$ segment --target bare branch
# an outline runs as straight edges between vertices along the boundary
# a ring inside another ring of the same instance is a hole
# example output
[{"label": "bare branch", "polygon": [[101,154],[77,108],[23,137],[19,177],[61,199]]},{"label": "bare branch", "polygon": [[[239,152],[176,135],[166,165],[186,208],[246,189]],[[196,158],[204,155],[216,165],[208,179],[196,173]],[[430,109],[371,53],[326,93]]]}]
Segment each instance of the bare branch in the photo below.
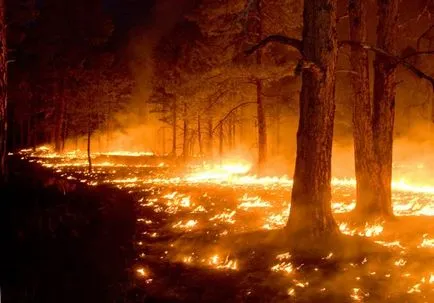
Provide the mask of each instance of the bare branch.
[{"label": "bare branch", "polygon": [[246,55],[250,55],[256,51],[266,46],[267,45],[272,42],[276,42],[282,44],[291,46],[297,50],[303,55],[302,45],[302,41],[298,39],[288,37],[281,35],[271,35],[262,40],[257,44],[253,46],[247,50],[245,52]]},{"label": "bare branch", "polygon": [[348,40],[344,40],[339,42],[340,47],[347,45],[354,47],[360,47],[367,50],[372,51],[377,54],[379,54],[394,60],[396,65],[400,64],[420,78],[424,79],[430,82],[434,92],[434,78],[433,78],[417,68],[408,62],[404,59],[389,53],[379,48],[363,43],[355,41]]},{"label": "bare branch", "polygon": [[243,106],[250,104],[256,104],[256,102],[246,102],[239,104],[233,108],[218,122],[214,128],[213,127],[212,133],[214,133],[227,118],[234,112],[239,108],[241,108]]},{"label": "bare branch", "polygon": [[428,55],[434,54],[434,50],[430,51],[423,51],[415,52],[401,58],[402,60],[406,60],[407,59],[415,56]]},{"label": "bare branch", "polygon": [[352,70],[336,70],[336,73],[347,73],[351,74],[358,75],[358,73]]},{"label": "bare branch", "polygon": [[341,20],[349,18],[349,14],[347,14],[337,17],[337,22],[340,22]]},{"label": "bare branch", "polygon": [[417,50],[421,49],[420,48],[421,41],[424,39],[430,40],[431,39],[427,39],[427,37],[434,28],[434,24],[432,24],[427,30],[423,32],[421,36],[417,39]]}]

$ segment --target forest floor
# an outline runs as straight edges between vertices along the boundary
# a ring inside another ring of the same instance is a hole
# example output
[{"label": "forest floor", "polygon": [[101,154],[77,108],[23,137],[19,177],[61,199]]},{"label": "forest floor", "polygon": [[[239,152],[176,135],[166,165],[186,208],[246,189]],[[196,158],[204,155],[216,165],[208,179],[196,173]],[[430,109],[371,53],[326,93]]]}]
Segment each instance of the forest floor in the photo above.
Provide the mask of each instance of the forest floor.
[{"label": "forest floor", "polygon": [[86,185],[76,184],[73,191],[65,193],[62,187],[57,186],[52,180],[53,172],[38,165],[19,160],[15,157],[9,157],[10,176],[7,185],[0,189],[0,272],[1,302],[112,302],[114,298],[124,298],[130,286],[131,276],[130,268],[135,256],[132,240],[135,228],[136,214],[134,208],[134,202],[129,195],[114,188],[102,186],[89,189]]},{"label": "forest floor", "polygon": [[[345,182],[337,182],[333,188],[333,210],[341,231],[347,235],[344,247],[332,247],[315,261],[291,254],[291,243],[287,243],[281,230],[287,218],[290,194],[290,181],[271,179],[234,179],[229,182],[203,182],[201,175],[179,179],[180,172],[159,163],[161,159],[145,160],[146,164],[137,165],[137,160],[113,158],[95,159],[94,174],[87,174],[85,166],[64,159],[27,157],[22,160],[11,156],[12,173],[6,201],[1,203],[2,252],[0,275],[4,302],[284,302],[434,302],[434,194],[426,189],[393,191],[396,220],[389,222],[372,222],[363,226],[354,226],[349,219],[348,212],[354,205],[354,186]],[[52,176],[69,182],[47,182]]]}]

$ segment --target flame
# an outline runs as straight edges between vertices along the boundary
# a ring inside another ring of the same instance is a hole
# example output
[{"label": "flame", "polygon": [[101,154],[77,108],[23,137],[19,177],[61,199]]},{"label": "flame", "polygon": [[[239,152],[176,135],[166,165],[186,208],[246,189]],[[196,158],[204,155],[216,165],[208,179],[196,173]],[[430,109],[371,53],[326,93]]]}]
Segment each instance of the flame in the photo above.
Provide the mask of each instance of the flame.
[{"label": "flame", "polygon": [[422,241],[420,245],[417,247],[428,248],[434,248],[434,239],[428,238],[428,234],[424,234],[423,237]]},{"label": "flame", "polygon": [[[143,253],[144,246],[151,242],[164,243],[167,234],[175,231],[176,236],[205,235],[213,241],[211,251],[194,251],[190,254],[172,252],[173,243],[166,247],[164,253],[159,253],[158,257],[165,260],[175,255],[175,262],[181,262],[188,266],[197,266],[212,270],[238,271],[241,261],[233,259],[214,246],[217,238],[239,232],[282,228],[286,224],[290,211],[290,203],[289,199],[293,180],[285,176],[260,177],[251,172],[252,165],[248,162],[224,161],[218,165],[206,164],[199,166],[189,166],[186,173],[180,176],[174,176],[174,172],[160,168],[169,166],[160,161],[142,163],[141,157],[156,156],[148,152],[112,152],[91,154],[93,158],[101,157],[94,161],[94,172],[88,174],[86,154],[79,150],[57,155],[49,146],[42,146],[35,150],[23,150],[18,154],[23,158],[51,169],[61,177],[72,182],[79,182],[94,186],[101,184],[108,184],[122,189],[132,194],[137,203],[142,218],[138,218],[139,237],[136,242],[139,257],[144,262],[152,253],[148,251]],[[398,239],[384,230],[384,222],[355,227],[344,220],[345,216],[336,216],[341,232],[348,235],[356,235],[371,238],[375,242],[400,254],[386,264],[399,270],[404,269],[408,271],[399,275],[401,279],[408,281],[403,291],[414,294],[433,288],[434,274],[425,270],[421,272],[414,272],[411,260],[407,257],[416,248],[425,253],[434,247],[434,240],[431,234],[425,234],[414,241],[407,241],[407,238]],[[398,216],[434,216],[434,187],[424,184],[423,179],[418,183],[401,178],[392,182],[393,190],[392,194],[394,213]],[[331,207],[334,214],[344,214],[354,209],[355,205],[354,196],[356,181],[351,178],[332,178],[333,198]],[[309,286],[309,282],[294,280],[300,269],[293,264],[289,253],[280,253],[269,267],[270,272],[284,274],[283,279],[291,279],[293,283],[289,286],[288,295],[295,296],[297,292]],[[363,301],[370,294],[354,284],[347,293],[353,301]],[[150,272],[144,267],[138,267],[133,269],[138,278],[150,284]],[[370,277],[381,276],[391,278],[391,272],[384,273],[379,269],[370,268],[365,274]],[[334,254],[330,253],[322,259],[329,260],[334,259]],[[349,265],[355,267],[368,263],[366,258],[360,264],[356,263]],[[125,164],[125,159],[119,157],[135,157]],[[362,274],[354,279],[360,283]],[[154,219],[162,215],[164,220]],[[147,216],[152,211],[156,216]]]},{"label": "flame", "polygon": [[179,229],[183,229],[190,230],[196,227],[197,227],[198,221],[196,220],[189,220],[185,222],[184,221],[180,221],[173,225],[173,228]]},{"label": "flame", "polygon": [[342,233],[353,236],[356,235],[368,237],[374,237],[379,235],[383,232],[383,228],[384,229],[382,224],[379,224],[371,225],[367,223],[365,224],[364,228],[360,229],[361,228],[355,228],[351,229],[348,224],[348,223],[343,222],[339,224],[339,228]]},{"label": "flame", "polygon": [[241,209],[246,210],[253,208],[267,208],[271,207],[271,204],[268,202],[260,200],[262,199],[258,196],[251,197],[247,195],[249,194],[244,194],[242,198],[238,200],[241,202],[237,207]]}]

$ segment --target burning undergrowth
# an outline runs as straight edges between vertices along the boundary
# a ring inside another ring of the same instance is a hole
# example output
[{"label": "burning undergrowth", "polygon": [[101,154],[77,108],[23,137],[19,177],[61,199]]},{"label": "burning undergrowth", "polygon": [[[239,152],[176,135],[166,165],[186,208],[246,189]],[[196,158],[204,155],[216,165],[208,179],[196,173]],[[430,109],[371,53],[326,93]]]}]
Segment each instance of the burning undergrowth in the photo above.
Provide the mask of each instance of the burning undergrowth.
[{"label": "burning undergrowth", "polygon": [[434,211],[434,188],[421,184],[409,184],[401,180],[395,181],[393,197],[396,220],[389,222],[371,222],[362,226],[352,224],[348,214],[355,206],[354,179],[334,179],[332,207],[341,232],[345,235],[340,246],[333,244],[320,260],[314,262],[292,253],[282,231],[289,214],[292,180],[287,177],[257,177],[249,174],[250,165],[243,163],[231,163],[203,168],[192,167],[188,173],[181,174],[170,160],[150,155],[130,155],[126,154],[94,155],[101,158],[101,165],[96,164],[92,174],[87,173],[85,164],[78,164],[79,157],[39,155],[24,153],[23,157],[51,168],[64,178],[93,185],[110,184],[128,192],[136,199],[138,216],[135,238],[137,261],[132,268],[135,278],[135,296],[170,301],[285,301],[292,298],[298,302],[366,302],[428,302],[434,299]]}]

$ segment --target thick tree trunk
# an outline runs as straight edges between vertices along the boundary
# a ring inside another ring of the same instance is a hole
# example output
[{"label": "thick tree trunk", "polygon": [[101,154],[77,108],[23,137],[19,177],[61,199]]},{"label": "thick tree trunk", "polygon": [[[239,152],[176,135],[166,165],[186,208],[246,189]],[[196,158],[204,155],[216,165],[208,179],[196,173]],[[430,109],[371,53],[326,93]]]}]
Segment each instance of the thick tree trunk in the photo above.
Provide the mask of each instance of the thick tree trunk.
[{"label": "thick tree trunk", "polygon": [[[352,46],[350,62],[354,72],[351,76],[354,95],[353,111],[352,114],[354,143],[355,167],[355,172],[357,184],[356,189],[356,213],[364,217],[368,209],[373,209],[377,202],[376,198],[378,185],[376,175],[376,167],[373,143],[372,114],[372,104],[370,95],[369,80],[369,63],[367,51],[357,46]],[[367,2],[363,0],[349,0],[349,4],[348,9],[349,13],[350,35],[350,40],[358,42],[365,43],[367,34]]]},{"label": "thick tree trunk", "polygon": [[[373,130],[374,148],[378,169],[375,174],[378,178],[377,183],[378,187],[375,192],[377,203],[364,211],[374,216],[393,216],[391,197],[392,165],[393,133],[395,109],[395,91],[396,87],[395,78],[395,74],[396,66],[392,58],[376,53],[374,63],[374,88],[373,111]],[[377,47],[386,51],[386,52],[394,54],[396,50],[396,42],[399,0],[377,0],[379,21],[377,28]]]},{"label": "thick tree trunk", "polygon": [[335,106],[335,75],[337,55],[336,18],[337,0],[306,0],[304,7],[303,52],[308,61],[313,62],[317,65],[303,71],[300,99],[300,117],[297,135],[297,152],[290,214],[287,224],[287,230],[293,239],[302,239],[313,245],[316,239],[336,235],[339,231],[332,214],[331,207],[331,164],[333,129]]},{"label": "thick tree trunk", "polygon": [[7,55],[6,32],[5,7],[5,0],[0,0],[0,182],[4,181],[7,176],[6,162],[7,150],[7,83]]}]

